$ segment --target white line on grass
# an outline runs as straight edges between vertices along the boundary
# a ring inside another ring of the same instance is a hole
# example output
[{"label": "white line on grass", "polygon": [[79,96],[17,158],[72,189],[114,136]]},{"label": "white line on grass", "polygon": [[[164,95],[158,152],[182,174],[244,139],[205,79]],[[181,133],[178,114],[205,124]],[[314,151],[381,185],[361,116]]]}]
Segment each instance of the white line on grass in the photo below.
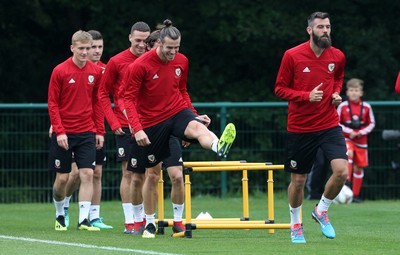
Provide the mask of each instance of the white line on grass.
[{"label": "white line on grass", "polygon": [[129,252],[139,254],[163,255],[178,255],[180,254],[165,253],[152,251],[140,250],[124,248],[113,247],[105,246],[101,246],[91,245],[79,243],[72,243],[56,241],[27,238],[22,237],[8,236],[0,235],[1,240],[2,239],[6,239],[24,241],[42,243],[49,244],[62,245],[73,246],[77,247],[86,248],[106,250],[116,251]]}]

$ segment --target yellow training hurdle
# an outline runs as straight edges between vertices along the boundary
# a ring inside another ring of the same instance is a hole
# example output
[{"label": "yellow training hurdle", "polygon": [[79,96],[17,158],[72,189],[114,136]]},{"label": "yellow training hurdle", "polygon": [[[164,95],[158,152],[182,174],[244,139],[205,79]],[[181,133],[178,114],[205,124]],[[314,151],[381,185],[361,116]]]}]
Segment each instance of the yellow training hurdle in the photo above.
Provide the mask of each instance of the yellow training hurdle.
[{"label": "yellow training hurdle", "polygon": [[[285,169],[283,165],[273,165],[269,163],[250,163],[243,161],[206,161],[202,162],[183,162],[184,169],[185,193],[185,214],[186,216],[183,222],[187,231],[172,235],[175,237],[183,237],[192,238],[192,230],[199,229],[268,229],[268,233],[272,234],[275,233],[275,229],[290,229],[290,224],[279,224],[275,223],[274,206],[274,188],[273,171]],[[242,190],[243,218],[225,218],[203,219],[192,219],[191,204],[191,191],[190,172],[215,172],[218,171],[242,171]],[[268,170],[267,186],[268,204],[268,220],[250,220],[249,215],[248,173],[251,170]],[[173,220],[169,219],[164,219],[164,183],[163,176],[161,171],[158,187],[158,234],[164,234],[164,227],[173,226]]]}]

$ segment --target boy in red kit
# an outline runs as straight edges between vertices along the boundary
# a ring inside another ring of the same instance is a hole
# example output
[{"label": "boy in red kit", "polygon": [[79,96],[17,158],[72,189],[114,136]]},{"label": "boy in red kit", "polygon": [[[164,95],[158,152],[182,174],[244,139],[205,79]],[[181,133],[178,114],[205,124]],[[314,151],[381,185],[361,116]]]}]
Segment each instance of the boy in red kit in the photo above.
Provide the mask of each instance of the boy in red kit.
[{"label": "boy in red kit", "polygon": [[368,166],[368,154],[367,150],[368,144],[367,136],[371,133],[375,126],[375,118],[370,104],[361,100],[363,93],[363,81],[359,79],[353,78],[348,81],[346,85],[347,90],[346,93],[348,100],[341,103],[337,109],[340,121],[340,125],[343,129],[343,133],[346,139],[346,143],[347,147],[349,164],[347,181],[352,184],[352,190],[354,195],[353,202],[359,202],[363,201],[359,197],[361,189],[363,177],[364,177],[364,168]]},{"label": "boy in red kit", "polygon": [[395,90],[398,95],[400,95],[400,71],[399,73],[396,81]]},{"label": "boy in red kit", "polygon": [[[135,232],[134,219],[134,215],[138,215],[142,213],[143,209],[141,189],[141,185],[144,181],[144,175],[133,173],[127,170],[128,161],[128,157],[130,153],[132,141],[132,137],[128,125],[128,121],[122,110],[126,108],[123,105],[123,100],[118,99],[118,92],[122,83],[127,67],[142,55],[146,50],[146,45],[145,41],[150,34],[150,27],[144,22],[139,22],[133,23],[129,35],[130,47],[114,56],[108,61],[106,69],[103,76],[101,85],[99,89],[99,96],[101,104],[105,114],[106,119],[111,129],[115,135],[117,150],[117,161],[121,162],[122,176],[120,186],[120,193],[124,215],[124,234],[136,234],[140,228],[138,224]],[[112,95],[114,103],[114,109],[111,108],[110,94]],[[134,188],[134,190],[131,190],[131,183]]]},{"label": "boy in red kit", "polygon": [[[329,14],[324,12],[314,12],[308,18],[307,32],[310,40],[286,51],[282,59],[275,86],[275,94],[279,97],[288,101],[287,145],[286,150],[285,171],[290,173],[291,179],[288,189],[288,195],[291,223],[291,242],[296,243],[306,243],[303,232],[303,227],[300,215],[304,196],[304,190],[307,174],[311,171],[318,149],[322,150],[325,157],[330,163],[333,173],[326,183],[323,195],[311,214],[313,219],[319,224],[323,235],[332,240],[336,235],[328,217],[328,210],[334,198],[338,195],[346,180],[348,164],[347,160],[345,139],[338,124],[339,120],[335,106],[339,105],[342,99],[339,94],[342,88],[344,75],[345,57],[340,50],[331,46],[331,27]],[[325,183],[325,179],[320,181]]]},{"label": "boy in red kit", "polygon": [[181,37],[180,31],[172,25],[171,20],[164,20],[164,26],[160,32],[160,44],[157,48],[146,53],[129,66],[126,74],[125,81],[126,90],[124,96],[124,100],[129,123],[135,140],[130,157],[128,168],[137,173],[146,171],[146,177],[143,186],[143,197],[146,220],[146,225],[142,238],[155,238],[155,213],[157,198],[157,186],[160,174],[160,162],[170,154],[169,141],[171,135],[184,139],[198,141],[203,148],[214,150],[221,157],[226,157],[237,133],[234,126],[231,122],[225,129],[220,140],[202,124],[197,120],[209,122],[208,116],[198,116],[196,111],[193,107],[187,89],[188,67],[188,59],[182,54],[178,52],[180,47]]},{"label": "boy in red kit", "polygon": [[104,116],[98,100],[98,89],[102,74],[102,69],[88,60],[88,53],[91,49],[93,39],[89,33],[79,30],[72,37],[72,44],[70,48],[73,56],[54,68],[50,80],[48,92],[48,110],[53,131],[51,139],[49,159],[49,168],[57,173],[53,188],[53,198],[56,210],[55,231],[66,231],[64,208],[64,201],[67,181],[71,170],[72,152],[79,170],[79,176],[81,181],[79,193],[79,217],[77,229],[82,230],[99,231],[100,229],[91,225],[88,218],[93,192],[93,171],[95,167],[96,149],[102,148],[104,140]]}]

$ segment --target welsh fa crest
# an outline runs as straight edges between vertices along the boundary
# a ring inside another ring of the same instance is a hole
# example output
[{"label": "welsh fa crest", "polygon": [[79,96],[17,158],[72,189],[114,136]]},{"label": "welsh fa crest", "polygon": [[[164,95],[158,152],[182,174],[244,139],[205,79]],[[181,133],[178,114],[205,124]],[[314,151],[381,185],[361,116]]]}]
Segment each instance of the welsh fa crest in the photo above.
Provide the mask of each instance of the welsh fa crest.
[{"label": "welsh fa crest", "polygon": [[181,75],[181,69],[180,68],[176,68],[175,71],[176,74],[179,78]]},{"label": "welsh fa crest", "polygon": [[93,75],[89,75],[88,78],[89,83],[92,84],[93,84],[94,80],[94,76]]},{"label": "welsh fa crest", "polygon": [[328,68],[329,72],[333,72],[333,71],[335,68],[335,64],[334,63],[330,63],[329,65],[328,63]]}]

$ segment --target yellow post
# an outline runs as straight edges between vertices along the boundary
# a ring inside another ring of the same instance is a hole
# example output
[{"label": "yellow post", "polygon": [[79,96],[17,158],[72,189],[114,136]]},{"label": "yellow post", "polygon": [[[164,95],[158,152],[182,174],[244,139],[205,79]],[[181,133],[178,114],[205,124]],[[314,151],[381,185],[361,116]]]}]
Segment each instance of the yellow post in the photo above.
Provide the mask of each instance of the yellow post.
[{"label": "yellow post", "polygon": [[158,184],[158,218],[159,220],[163,220],[165,216],[164,215],[164,185],[163,176],[163,172],[161,169],[160,174],[160,178]]},{"label": "yellow post", "polygon": [[[274,219],[274,195],[273,172],[272,170],[268,170],[268,178],[267,182],[268,194],[268,219],[271,224],[275,224]],[[270,229],[269,228],[268,233],[272,234],[276,233],[274,229]]]},{"label": "yellow post", "polygon": [[242,179],[242,189],[243,215],[243,220],[249,220],[249,204],[248,185],[248,174],[247,170],[243,170],[242,173],[243,174]]}]

